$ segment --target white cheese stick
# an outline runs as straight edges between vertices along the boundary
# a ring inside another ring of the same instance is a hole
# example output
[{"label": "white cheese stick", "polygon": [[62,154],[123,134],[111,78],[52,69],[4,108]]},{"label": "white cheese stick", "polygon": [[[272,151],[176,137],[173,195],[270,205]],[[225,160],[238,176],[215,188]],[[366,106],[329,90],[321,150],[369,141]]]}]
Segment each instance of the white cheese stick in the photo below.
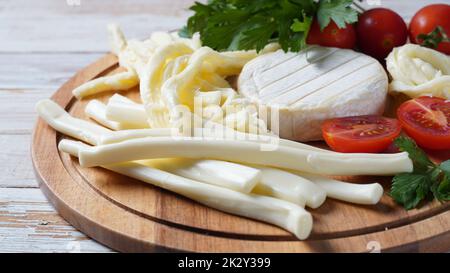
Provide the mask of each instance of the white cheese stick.
[{"label": "white cheese stick", "polygon": [[154,138],[144,138],[128,140],[120,143],[103,145],[83,150],[80,154],[80,162],[82,166],[87,167],[112,164],[143,159],[180,157],[191,158],[206,158],[269,166],[325,175],[390,175],[398,173],[412,171],[412,163],[407,153],[389,154],[351,154],[339,153],[327,154],[304,149],[298,149],[281,146],[270,152],[261,151],[258,143],[230,140],[222,140],[199,138],[183,138],[158,137]]},{"label": "white cheese stick", "polygon": [[57,131],[66,135],[83,141],[93,145],[98,145],[101,141],[101,137],[110,133],[110,130],[90,122],[83,120],[74,118],[67,113],[64,109],[54,102],[48,99],[46,99],[38,102],[36,106],[36,110],[40,117],[46,121],[51,127]]},{"label": "white cheese stick", "polygon": [[[224,138],[232,140],[234,139],[238,140],[256,142],[262,144],[268,144],[276,146],[280,145],[294,148],[305,149],[317,152],[328,153],[336,153],[336,152],[293,141],[285,139],[282,139],[276,136],[264,135],[259,135],[243,133],[217,124],[218,127],[212,128],[195,128],[194,133],[196,137],[201,137],[216,138],[220,139]],[[120,142],[128,140],[152,136],[178,136],[176,128],[153,128],[149,129],[142,129],[128,130],[122,134],[115,135],[110,138],[105,138],[102,144],[107,144]],[[119,96],[113,101],[120,101]],[[123,104],[128,102],[122,101]],[[222,131],[223,128],[226,131]],[[110,100],[115,96],[115,94]]]},{"label": "white cheese stick", "polygon": [[148,128],[149,126],[147,120],[148,118],[144,106],[139,104],[134,103],[130,103],[118,102],[114,100],[110,100],[106,107],[106,117],[111,120],[125,124],[130,124],[130,126],[136,129],[143,128]]},{"label": "white cheese stick", "polygon": [[302,174],[298,174],[315,183],[326,191],[328,197],[339,200],[352,203],[366,205],[372,205],[377,204],[380,200],[383,194],[383,187],[378,183],[365,184],[361,184],[349,183],[336,180],[322,176],[318,175],[300,173]]},{"label": "white cheese stick", "polygon": [[[313,221],[312,215],[301,207],[289,202],[269,197],[252,194],[246,194],[216,186],[189,179],[156,169],[132,162],[122,164],[105,166],[103,167],[110,170],[148,183],[179,194],[205,205],[218,210],[262,221],[278,226],[292,233],[301,240],[306,239],[309,235],[312,229]],[[79,142],[67,140],[62,140],[59,145],[60,150],[76,156],[89,147]]]},{"label": "white cheese stick", "polygon": [[[333,151],[319,148],[313,146],[290,140],[280,138],[274,135],[256,135],[237,131],[217,123],[210,123],[207,131],[200,128],[195,129],[196,134],[195,136],[226,138],[249,141],[255,141],[261,143],[274,143],[275,145],[279,145],[296,148],[308,149],[319,152],[334,153]],[[143,105],[135,102],[119,94],[114,94],[109,100],[107,111],[108,118],[118,121],[126,122],[132,119],[140,120],[139,124],[145,124],[148,128],[147,119],[148,119],[147,114]],[[124,135],[122,141],[129,139],[151,136],[145,132],[140,132],[136,130],[128,134]],[[214,94],[216,92],[197,92],[199,93]],[[117,109],[111,109],[110,105],[113,106],[117,106]],[[113,142],[119,142],[118,139]],[[133,113],[126,113],[129,111]],[[165,135],[170,136],[171,134]],[[103,143],[107,144],[108,142]]]},{"label": "white cheese stick", "polygon": [[117,93],[115,94],[109,98],[108,102],[113,102],[124,103],[140,105],[144,106],[141,104],[137,103],[130,99]]},{"label": "white cheese stick", "polygon": [[273,197],[294,203],[300,206],[304,206],[305,204],[309,207],[314,208],[320,207],[326,199],[326,192],[314,183],[302,177],[283,170],[265,167],[258,167],[261,172],[261,178],[260,183],[257,184],[253,191],[254,193]]},{"label": "white cheese stick", "polygon": [[160,137],[164,136],[168,137],[172,135],[172,128],[150,128],[148,129],[138,129],[124,130],[111,132],[107,134],[102,135],[99,145],[104,144],[108,144],[122,142],[131,139],[149,137]]},{"label": "white cheese stick", "polygon": [[[143,105],[135,102],[119,94],[114,94],[109,100],[106,112],[108,119],[126,122],[136,118],[140,120],[137,130],[129,130],[126,132],[120,134],[116,134],[105,137],[102,144],[114,143],[136,138],[139,138],[153,136],[169,136],[176,135],[176,129],[174,133],[171,128],[160,128],[144,129],[144,127],[140,128],[142,126],[148,127],[147,119],[147,115]],[[257,142],[263,144],[270,144],[296,148],[307,149],[319,152],[330,153],[336,153],[334,152],[298,142],[280,138],[274,135],[256,135],[237,131],[217,123],[210,123],[208,129],[196,128],[195,131],[195,136],[199,136],[225,138]],[[114,111],[108,105],[120,105],[119,108],[123,108],[114,113],[110,113],[108,110]],[[132,115],[127,114],[125,109],[126,107],[134,108]],[[111,127],[93,118],[95,120],[101,124],[111,128]],[[127,106],[122,105],[127,103]],[[122,117],[119,113],[123,114]],[[137,108],[143,108],[138,110]],[[111,129],[118,130],[113,128]]]},{"label": "white cheese stick", "polygon": [[72,93],[79,99],[88,96],[108,91],[116,90],[127,90],[139,84],[139,79],[137,75],[134,71],[126,71],[114,75],[101,77],[85,83],[74,89]]},{"label": "white cheese stick", "polygon": [[105,105],[101,102],[97,100],[92,100],[86,105],[85,110],[85,114],[90,118],[94,120],[100,124],[110,129],[115,130],[121,130],[128,129],[124,124],[111,120],[106,117],[106,105]]},{"label": "white cheese stick", "polygon": [[[72,117],[60,106],[51,100],[47,99],[38,102],[36,106],[36,110],[41,118],[43,118],[52,128],[61,133],[83,141],[93,145],[98,145],[108,143],[120,142],[129,139],[131,135],[133,137],[143,137],[170,136],[172,129],[168,128],[154,129],[141,129],[129,130],[113,131],[88,121]],[[93,104],[96,110],[94,111],[96,118],[101,117],[104,109],[99,111],[97,106],[102,102]],[[94,119],[105,126],[100,120]]]},{"label": "white cheese stick", "polygon": [[[160,161],[159,166],[164,169],[182,176],[198,180],[243,192],[249,193],[260,179],[260,171],[256,169],[239,164],[215,160],[180,160],[176,159],[165,164]],[[38,111],[51,126],[61,132],[94,145],[97,145],[107,139],[111,141],[116,138],[120,138],[133,130],[114,131],[110,131],[100,126],[78,119],[72,117],[54,102],[49,100],[38,103]],[[170,133],[170,129],[146,129],[147,136],[167,135]],[[96,107],[106,107],[100,102],[90,101]]]},{"label": "white cheese stick", "polygon": [[243,165],[224,161],[214,160],[197,160],[176,158],[174,159],[164,159],[150,160],[145,164],[151,167],[166,171],[183,177],[226,188],[245,193],[250,193],[258,182],[261,180],[261,171],[257,169]]}]

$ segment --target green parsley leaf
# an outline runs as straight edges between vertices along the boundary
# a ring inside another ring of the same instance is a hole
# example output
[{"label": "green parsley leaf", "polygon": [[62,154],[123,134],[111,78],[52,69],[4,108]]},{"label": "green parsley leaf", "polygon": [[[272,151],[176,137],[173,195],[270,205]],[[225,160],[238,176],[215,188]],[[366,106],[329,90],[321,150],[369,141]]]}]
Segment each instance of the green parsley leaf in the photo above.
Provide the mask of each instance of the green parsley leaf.
[{"label": "green parsley leaf", "polygon": [[[266,45],[272,42],[278,42],[284,51],[300,51],[306,47],[306,40],[312,21],[315,16],[329,22],[330,18],[340,25],[357,21],[356,12],[347,4],[348,0],[259,0],[211,0],[204,4],[196,2],[190,9],[195,13],[189,18],[186,27],[179,31],[181,37],[191,37],[194,33],[199,32],[203,45],[208,46],[216,50],[242,50],[255,49],[259,52]],[[321,7],[320,15],[317,11]]]},{"label": "green parsley leaf", "polygon": [[420,34],[416,37],[421,40],[422,40],[421,45],[427,47],[435,49],[442,42],[450,42],[450,40],[445,31],[441,26],[437,26],[434,30],[427,34]]},{"label": "green parsley leaf", "polygon": [[443,180],[439,184],[437,192],[438,192],[438,196],[436,198],[440,201],[450,201],[450,173],[445,172],[443,176]]},{"label": "green parsley leaf", "polygon": [[299,19],[295,18],[293,23],[290,28],[291,28],[292,31],[297,32],[305,32],[305,33],[309,32],[309,31],[312,21],[310,18],[304,16],[304,21],[299,21]]},{"label": "green parsley leaf", "polygon": [[358,13],[353,9],[349,6],[353,3],[353,0],[321,0],[319,6],[317,14],[318,21],[322,31],[330,22],[330,20],[333,20],[339,28],[345,28],[347,23],[349,24],[357,22],[358,18]]},{"label": "green parsley leaf", "polygon": [[393,179],[390,195],[396,202],[403,205],[408,210],[414,208],[424,199],[429,196],[432,196],[441,202],[450,201],[450,160],[443,162],[438,166],[430,160],[423,150],[420,149],[413,140],[407,137],[398,137],[394,142],[397,147],[402,151],[406,151],[413,162],[414,168],[412,173],[397,174]]},{"label": "green parsley leaf", "polygon": [[409,210],[416,207],[428,194],[430,190],[431,184],[429,177],[425,174],[404,173],[395,176],[392,185],[390,194],[393,199],[398,203],[403,205],[405,209]]},{"label": "green parsley leaf", "polygon": [[443,162],[440,164],[438,169],[442,171],[443,172],[439,175],[442,175],[442,181],[439,183],[435,183],[436,186],[432,189],[434,195],[436,199],[442,202],[445,201],[450,201],[450,160],[446,160],[448,161]]},{"label": "green parsley leaf", "polygon": [[450,160],[448,160],[443,162],[442,162],[439,167],[440,167],[441,170],[450,174]]},{"label": "green parsley leaf", "polygon": [[[243,31],[238,43],[234,49],[234,50],[238,49],[245,50],[256,49],[258,52],[264,48],[269,42],[271,38],[276,31],[277,27],[273,21],[271,22],[264,18],[259,18],[259,23],[254,23],[254,26],[251,28]],[[257,21],[256,18],[253,18],[254,21]]]},{"label": "green parsley leaf", "polygon": [[178,31],[178,35],[183,38],[188,38],[192,36],[190,34],[187,26],[185,26]]},{"label": "green parsley leaf", "polygon": [[424,151],[420,149],[417,145],[411,138],[401,136],[395,139],[394,143],[401,151],[408,152],[410,158],[413,162],[414,166],[414,172],[427,172],[430,168],[434,168],[435,164],[429,160],[428,156],[426,155]]}]

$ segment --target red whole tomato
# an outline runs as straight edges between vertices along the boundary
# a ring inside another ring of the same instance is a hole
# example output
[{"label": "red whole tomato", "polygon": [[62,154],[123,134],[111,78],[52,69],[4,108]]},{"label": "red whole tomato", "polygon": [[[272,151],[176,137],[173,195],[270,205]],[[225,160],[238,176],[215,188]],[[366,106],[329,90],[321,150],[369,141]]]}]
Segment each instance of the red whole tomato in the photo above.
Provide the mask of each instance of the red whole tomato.
[{"label": "red whole tomato", "polygon": [[331,119],[326,121],[322,124],[322,134],[326,142],[334,151],[350,153],[375,153],[384,151],[401,132],[401,128],[400,124],[397,120],[380,116],[372,115],[367,115],[365,116],[357,116]]},{"label": "red whole tomato", "polygon": [[404,102],[397,110],[397,115],[400,122],[406,133],[415,140],[418,145],[427,148],[437,150],[445,150],[450,149],[450,101],[441,98],[433,97],[420,97],[415,99]]},{"label": "red whole tomato", "polygon": [[394,48],[405,44],[407,40],[408,34],[407,26],[402,18],[392,10],[384,8],[376,8],[364,12],[359,18],[356,29],[358,45],[361,51],[379,60],[383,60],[392,50]]},{"label": "red whole tomato", "polygon": [[[428,34],[440,26],[447,35],[450,36],[450,5],[444,4],[434,4],[425,7],[420,10],[415,14],[410,23],[409,28],[410,41],[417,44],[421,44],[423,41],[417,37],[421,34]],[[441,42],[436,49],[446,54],[450,54],[450,42]]]},{"label": "red whole tomato", "polygon": [[347,24],[345,28],[340,28],[332,21],[330,21],[329,25],[323,29],[323,31],[320,30],[320,26],[317,20],[315,19],[312,24],[307,38],[307,44],[315,44],[328,47],[334,47],[352,49],[356,46],[356,34],[353,25]]}]

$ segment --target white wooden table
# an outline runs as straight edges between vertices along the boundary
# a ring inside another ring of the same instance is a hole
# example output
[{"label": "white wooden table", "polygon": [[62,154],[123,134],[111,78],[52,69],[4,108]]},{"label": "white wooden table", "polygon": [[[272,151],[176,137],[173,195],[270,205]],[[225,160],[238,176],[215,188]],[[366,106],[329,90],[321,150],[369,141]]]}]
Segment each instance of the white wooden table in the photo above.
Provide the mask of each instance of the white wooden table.
[{"label": "white wooden table", "polygon": [[[183,25],[189,14],[186,8],[194,2],[189,0],[123,0],[117,1],[95,0],[41,0],[37,1],[19,0],[0,0],[0,175],[0,252],[66,252],[71,251],[94,252],[111,252],[110,249],[95,242],[76,230],[61,218],[47,201],[39,189],[34,175],[30,159],[30,149],[31,134],[36,117],[33,105],[40,99],[49,97],[55,90],[78,70],[94,61],[108,51],[105,27],[107,23],[116,22],[120,24],[128,37],[145,38],[154,30],[173,30]],[[373,3],[380,2],[384,6],[394,9],[408,20],[418,8],[431,3],[450,3],[450,0],[368,0]]]}]

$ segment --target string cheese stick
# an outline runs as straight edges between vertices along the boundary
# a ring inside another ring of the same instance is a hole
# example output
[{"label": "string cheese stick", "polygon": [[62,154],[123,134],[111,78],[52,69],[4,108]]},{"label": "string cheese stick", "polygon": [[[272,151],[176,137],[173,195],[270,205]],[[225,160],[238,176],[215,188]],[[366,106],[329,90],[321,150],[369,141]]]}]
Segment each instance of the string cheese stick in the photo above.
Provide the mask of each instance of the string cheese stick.
[{"label": "string cheese stick", "polygon": [[[296,148],[307,149],[314,151],[328,153],[336,153],[333,151],[319,148],[294,141],[280,138],[276,136],[264,135],[257,135],[240,132],[224,126],[218,123],[209,123],[209,126],[212,131],[199,128],[195,130],[197,136],[214,137],[253,141],[261,143],[277,143],[284,146]],[[163,132],[168,133],[166,134],[151,130],[158,130],[158,128],[153,129],[142,129],[142,131],[136,130],[130,131],[124,134],[122,134],[120,139],[118,135],[111,139],[105,138],[105,140],[102,144],[114,143],[124,141],[129,139],[146,137],[151,136],[171,136],[173,132],[169,129]],[[109,103],[116,102],[116,103],[131,104],[135,106],[139,106],[143,108],[143,111],[139,110],[134,113],[140,116],[135,118],[147,121],[147,115],[143,105],[135,102],[119,94],[115,94],[109,99]],[[213,92],[205,92],[209,94]]]},{"label": "string cheese stick", "polygon": [[326,191],[328,197],[343,201],[357,204],[368,205],[372,205],[377,204],[380,200],[383,194],[383,187],[379,183],[363,184],[357,184],[344,182],[318,175],[308,174],[301,173],[300,175],[311,181],[315,183]]},{"label": "string cheese stick", "polygon": [[261,172],[261,178],[260,183],[257,184],[253,191],[254,193],[273,197],[291,202],[301,206],[307,205],[308,207],[317,208],[322,205],[326,198],[326,191],[312,182],[302,177],[283,170],[264,167],[257,167]]},{"label": "string cheese stick", "polygon": [[41,118],[43,118],[52,128],[61,133],[83,141],[93,145],[98,145],[106,143],[110,143],[119,142],[128,139],[128,135],[144,137],[159,136],[170,136],[172,129],[168,128],[154,129],[141,129],[129,130],[113,131],[93,123],[70,116],[64,109],[54,102],[48,99],[37,102],[36,110]]},{"label": "string cheese stick", "polygon": [[63,108],[51,100],[46,99],[38,102],[36,106],[36,110],[40,117],[46,121],[52,128],[59,132],[69,136],[83,141],[93,145],[98,145],[101,141],[101,137],[110,133],[110,130],[84,120],[74,118],[67,113]]},{"label": "string cheese stick", "polygon": [[261,151],[258,143],[244,141],[207,139],[203,138],[185,138],[158,137],[154,138],[145,138],[128,140],[120,143],[103,145],[83,150],[80,154],[80,162],[82,166],[88,167],[111,164],[144,159],[177,157],[196,158],[208,158],[252,164],[257,164],[306,172],[328,175],[390,175],[398,173],[412,171],[412,163],[407,153],[389,154],[326,154],[304,149],[297,149],[281,146],[270,152]]},{"label": "string cheese stick", "polygon": [[122,51],[126,49],[127,43],[126,39],[124,35],[117,24],[108,24],[107,28],[108,32],[108,39],[110,44],[111,50],[115,55],[120,55],[118,54]]},{"label": "string cheese stick", "polygon": [[[237,131],[219,124],[214,124],[215,128],[196,128],[194,131],[194,136],[198,137],[219,138],[219,139],[226,138],[231,140],[235,139],[240,140],[257,142],[263,144],[273,143],[274,145],[278,145],[295,148],[306,149],[313,151],[327,153],[336,153],[336,152],[319,148],[298,142],[282,139],[276,136],[250,134]],[[177,129],[174,129],[174,131],[170,128],[154,128],[150,129],[143,129],[129,130],[125,133],[115,135],[111,138],[105,137],[101,144],[107,144],[121,142],[127,140],[152,136],[176,136]],[[120,99],[118,97],[113,101],[121,101],[126,104],[125,100]],[[144,119],[144,116],[140,117]]]},{"label": "string cheese stick", "polygon": [[196,136],[200,136],[218,138],[226,138],[231,139],[242,140],[255,141],[261,143],[272,143],[278,145],[289,147],[309,150],[318,152],[327,153],[336,153],[336,152],[316,147],[302,143],[290,140],[280,138],[275,135],[259,135],[237,131],[230,128],[222,125],[218,123],[207,123],[210,129],[204,130]]},{"label": "string cheese stick", "polygon": [[149,128],[148,119],[144,106],[139,104],[118,102],[110,100],[106,107],[106,117],[111,120],[126,124],[130,124],[134,128]]},{"label": "string cheese stick", "polygon": [[[165,168],[184,176],[191,178],[197,178],[208,183],[218,185],[247,193],[251,191],[260,178],[260,171],[246,166],[223,161],[211,160],[192,160],[181,165],[181,161],[177,162],[173,161],[165,165]],[[56,130],[78,139],[82,140],[94,145],[101,143],[105,138],[112,139],[133,130],[111,131],[98,125],[72,117],[54,102],[50,100],[46,100],[38,103],[38,113]],[[168,134],[163,132],[171,129],[147,129],[147,135]],[[165,164],[159,164],[162,168]]]},{"label": "string cheese stick", "polygon": [[133,71],[127,71],[108,76],[101,77],[85,83],[81,85],[73,90],[73,95],[80,99],[84,97],[108,91],[116,90],[127,90],[133,87],[138,85],[139,81],[137,74]]},{"label": "string cheese stick", "polygon": [[226,188],[245,193],[250,193],[258,182],[261,180],[261,171],[257,169],[243,165],[224,161],[212,160],[197,160],[176,158],[174,159],[160,159],[147,161],[146,165],[178,175],[187,178]]},{"label": "string cheese stick", "polygon": [[112,101],[120,103],[126,103],[131,104],[142,105],[143,108],[143,105],[138,103],[137,103],[130,99],[117,93],[115,94],[109,98],[108,102],[112,102]]},{"label": "string cheese stick", "polygon": [[97,100],[91,100],[87,105],[85,108],[85,114],[90,118],[94,120],[100,124],[110,129],[115,130],[121,130],[128,129],[124,124],[111,120],[106,117],[106,105],[105,105],[101,102]]},{"label": "string cheese stick", "polygon": [[166,136],[168,137],[172,135],[172,128],[150,128],[148,129],[138,129],[124,130],[112,132],[102,135],[100,141],[99,145],[107,144],[116,143],[122,142],[129,139],[149,137],[159,137]]},{"label": "string cheese stick", "polygon": [[[266,222],[280,227],[294,234],[298,239],[302,240],[307,238],[312,230],[313,222],[312,215],[301,207],[289,202],[269,197],[252,194],[246,194],[216,186],[189,179],[156,169],[144,166],[140,164],[132,162],[121,164],[104,166],[102,167],[120,174],[128,176],[179,194],[205,205],[225,212],[242,216]],[[60,150],[69,153],[74,156],[78,156],[83,150],[90,147],[79,142],[67,140],[62,140],[59,145]]]}]

